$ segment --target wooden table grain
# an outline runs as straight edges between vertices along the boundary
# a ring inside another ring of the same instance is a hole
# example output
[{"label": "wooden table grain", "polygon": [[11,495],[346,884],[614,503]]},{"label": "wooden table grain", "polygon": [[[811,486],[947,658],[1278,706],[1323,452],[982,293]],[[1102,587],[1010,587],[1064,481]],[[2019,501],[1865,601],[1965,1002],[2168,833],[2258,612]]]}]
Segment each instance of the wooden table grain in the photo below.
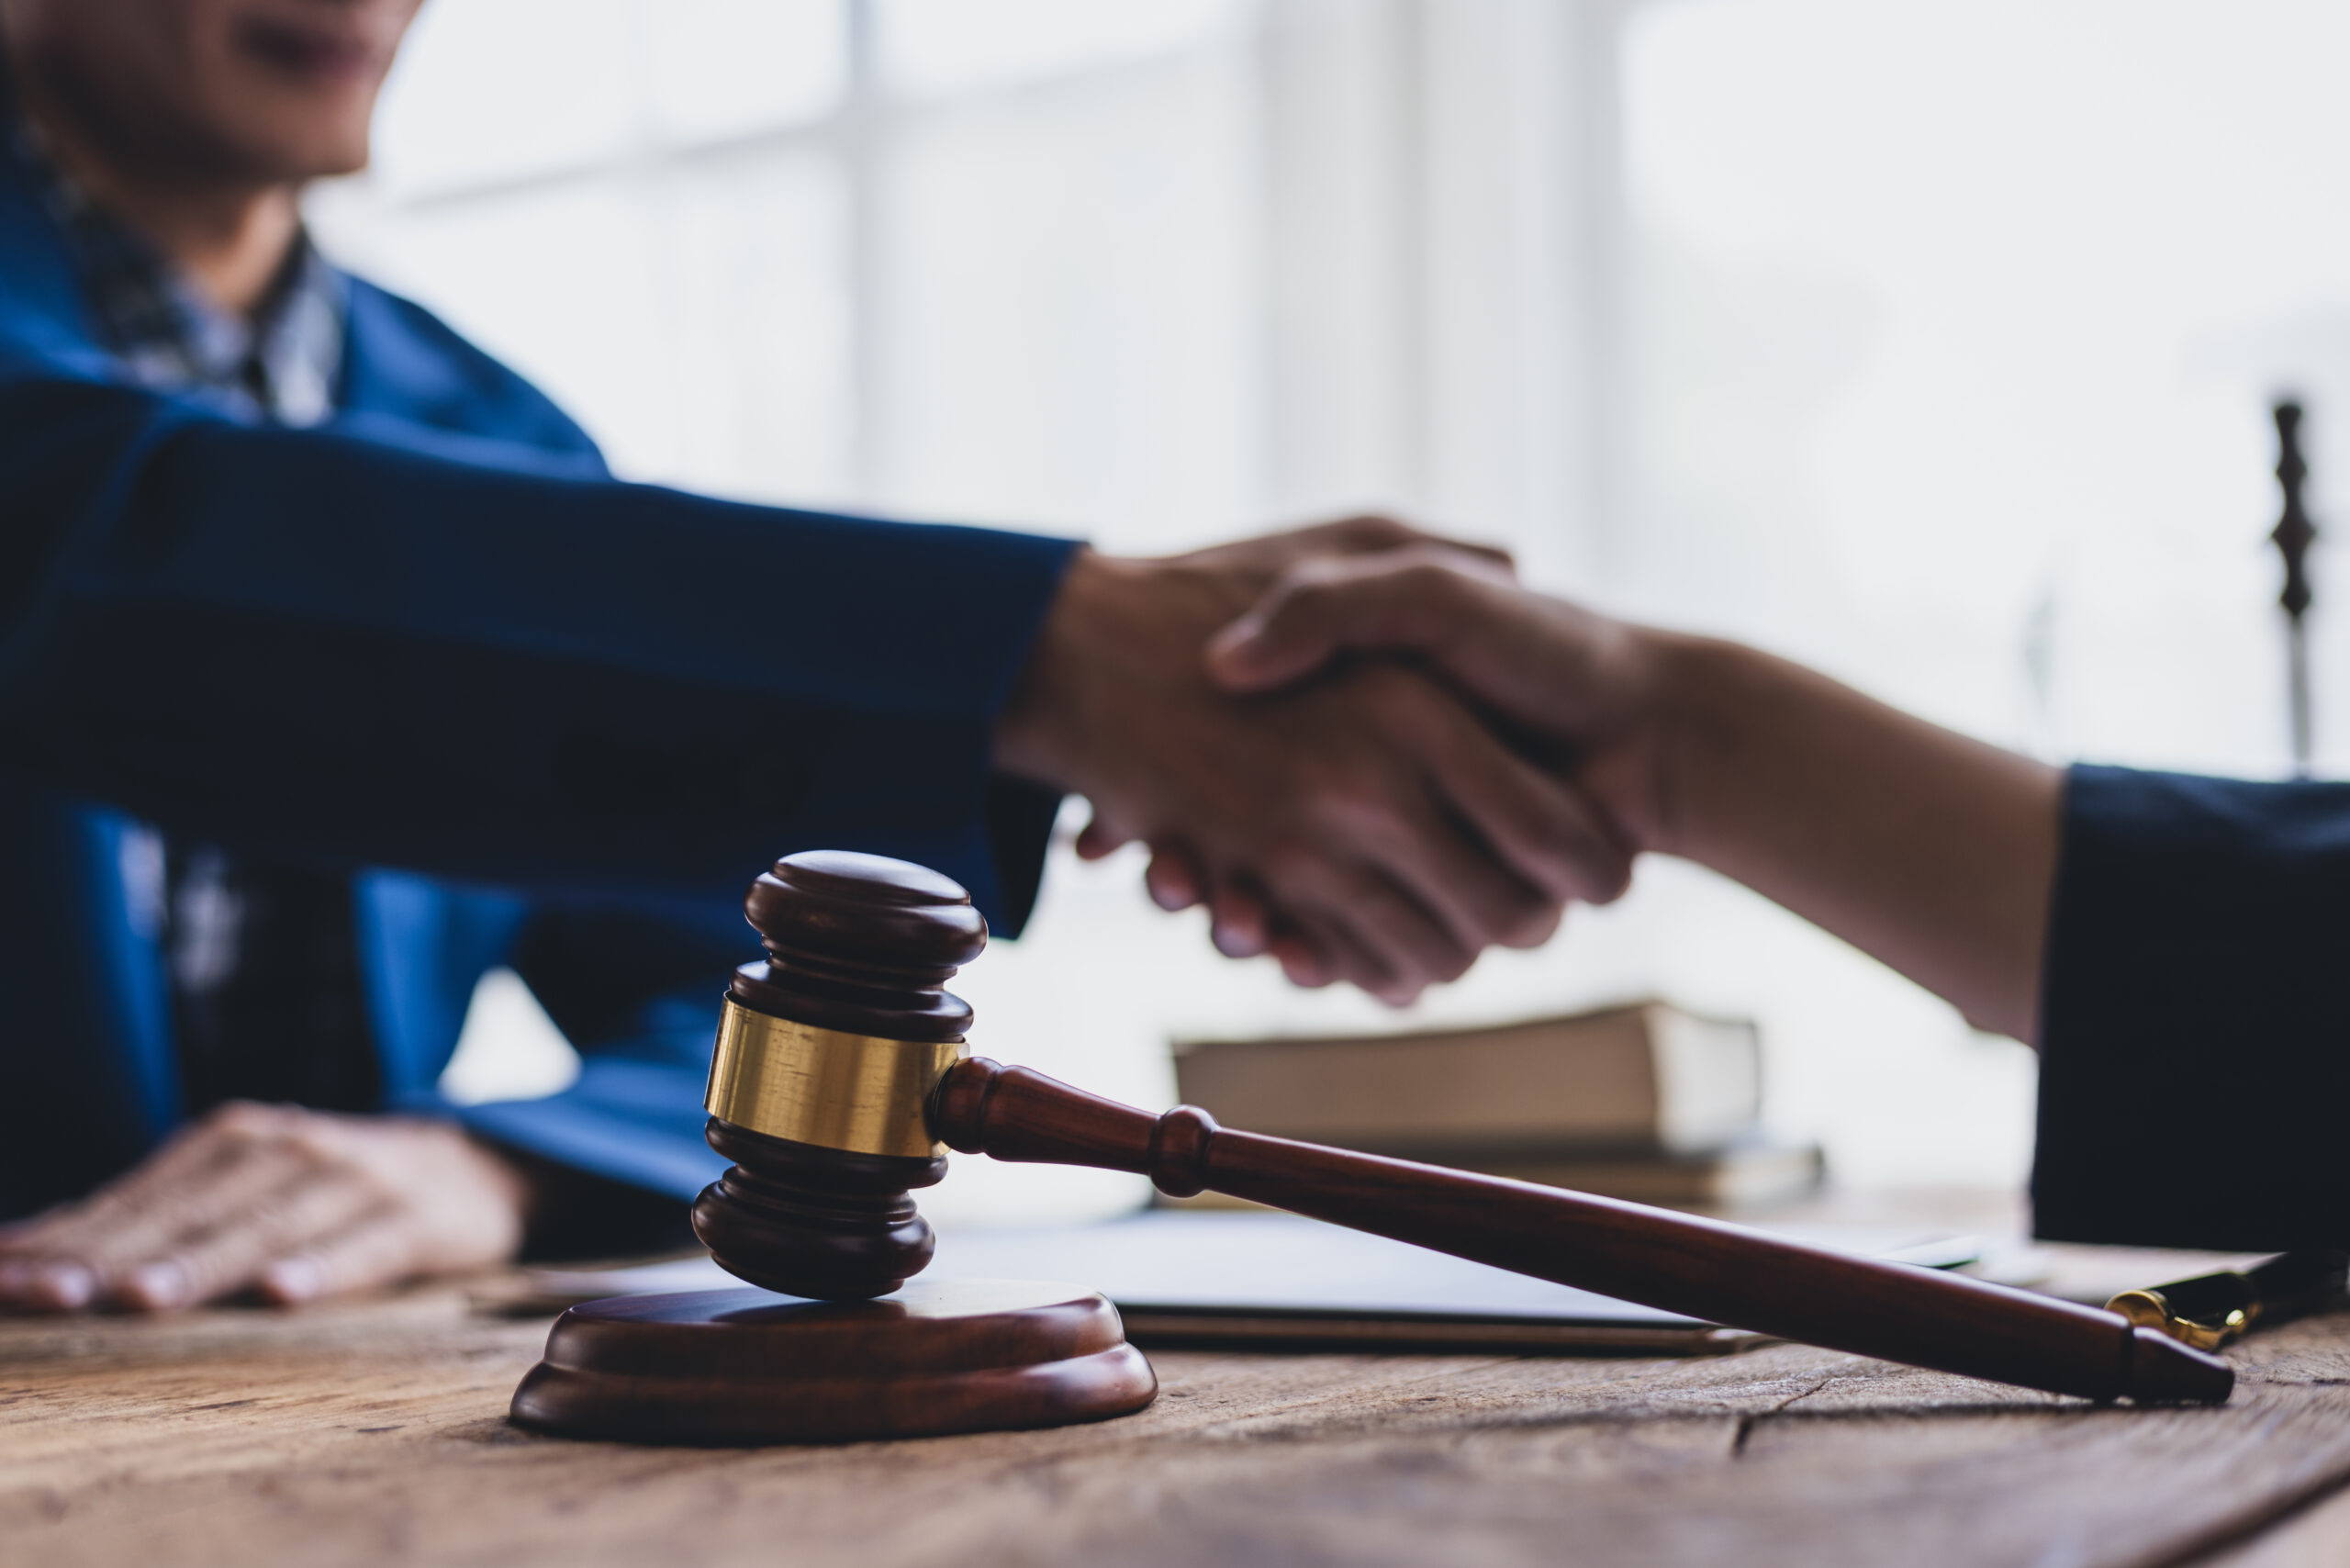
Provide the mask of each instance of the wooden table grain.
[{"label": "wooden table grain", "polygon": [[2350,1314],[2280,1327],[2229,1352],[2242,1377],[2233,1401],[2216,1410],[2104,1408],[1790,1345],[1712,1360],[1158,1353],[1164,1394],[1148,1412],[1095,1427],[822,1448],[701,1450],[579,1443],[523,1434],[505,1423],[506,1400],[543,1341],[546,1322],[484,1316],[447,1287],[295,1313],[207,1311],[164,1320],[0,1321],[0,1561],[14,1568],[107,1564],[482,1564],[1039,1565],[1426,1564],[2093,1565],[2220,1564],[2245,1568],[2350,1562]]}]

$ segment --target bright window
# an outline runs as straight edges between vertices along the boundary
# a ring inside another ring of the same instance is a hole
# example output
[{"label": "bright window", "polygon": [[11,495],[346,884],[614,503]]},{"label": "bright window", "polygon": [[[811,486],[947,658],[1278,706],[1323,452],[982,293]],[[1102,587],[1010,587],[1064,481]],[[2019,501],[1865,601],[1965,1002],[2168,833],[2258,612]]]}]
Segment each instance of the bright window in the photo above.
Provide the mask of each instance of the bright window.
[{"label": "bright window", "polygon": [[[1978,734],[2050,754],[2274,774],[2285,746],[2266,398],[2288,386],[2308,397],[2320,514],[2350,466],[2350,101],[2333,87],[2350,21],[2319,0],[2185,6],[2125,0],[435,0],[386,94],[374,174],[318,194],[317,222],[339,255],[433,305],[578,414],[624,474],[750,498],[1083,532],[1113,550],[1161,550],[1372,504],[1514,543],[1537,581],[1641,614],[1757,639]],[[1773,1116],[1859,1182],[2016,1178],[2028,1159],[2031,1062],[1851,951],[1702,872],[1660,864],[1621,907],[1578,913],[1545,953],[1492,956],[1420,1018],[1483,1018],[1657,991],[1766,1021]],[[1169,1034],[1368,1026],[1385,1016],[1359,997],[1296,994],[1146,907],[1130,861],[1091,869],[1058,857],[1032,939],[990,954],[967,978],[984,1047],[1139,1101],[1164,1103]],[[1132,1199],[1118,1180],[964,1162],[941,1212],[1031,1213]],[[2322,756],[2350,759],[2350,633],[2322,610],[2316,633]]]}]

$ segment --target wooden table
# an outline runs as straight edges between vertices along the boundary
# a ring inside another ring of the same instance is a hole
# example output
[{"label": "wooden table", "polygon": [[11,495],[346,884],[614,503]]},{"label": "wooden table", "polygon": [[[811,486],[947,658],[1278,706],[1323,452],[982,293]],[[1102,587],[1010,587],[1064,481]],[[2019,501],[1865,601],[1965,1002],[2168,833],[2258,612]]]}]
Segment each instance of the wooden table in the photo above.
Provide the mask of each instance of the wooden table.
[{"label": "wooden table", "polygon": [[162,1320],[0,1321],[0,1563],[49,1564],[2225,1564],[2230,1568],[2350,1562],[2350,1506],[2328,1497],[2350,1480],[2350,1315],[2281,1327],[2232,1350],[2242,1382],[2229,1406],[2186,1411],[2102,1408],[1793,1346],[1703,1361],[1158,1353],[1163,1396],[1145,1414],[1096,1427],[830,1448],[701,1450],[596,1445],[532,1437],[505,1424],[506,1400],[543,1342],[546,1322],[482,1316],[455,1288],[296,1312],[213,1311]]}]

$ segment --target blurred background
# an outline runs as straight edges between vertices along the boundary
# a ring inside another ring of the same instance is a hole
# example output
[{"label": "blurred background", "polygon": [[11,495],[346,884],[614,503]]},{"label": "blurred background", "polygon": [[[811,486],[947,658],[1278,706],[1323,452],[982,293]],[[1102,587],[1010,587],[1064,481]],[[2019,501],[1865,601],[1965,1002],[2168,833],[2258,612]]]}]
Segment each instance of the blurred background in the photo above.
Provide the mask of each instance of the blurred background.
[{"label": "blurred background", "polygon": [[[2320,525],[2350,465],[2350,11],[2318,0],[431,0],[384,100],[373,171],[314,193],[312,221],[337,259],[427,303],[545,386],[590,429],[622,475],[754,499],[1078,533],[1113,552],[1163,551],[1371,507],[1512,546],[1532,582],[1626,614],[1751,639],[1951,725],[2042,755],[2276,777],[2288,763],[2269,398],[2302,395]],[[1619,906],[1577,912],[1546,951],[1496,956],[1404,1016],[1213,957],[1199,920],[1149,908],[1132,857],[1088,868],[1060,850],[1028,935],[995,948],[957,986],[979,1010],[974,1047],[1150,1105],[1171,1102],[1169,1037],[1479,1022],[1650,994],[1763,1022],[1773,1131],[1821,1141],[1844,1184],[2014,1183],[2029,1169],[2033,1062],[1852,951],[1691,867],[1652,862]],[[944,1217],[1077,1218],[1139,1202],[1138,1181],[965,1160],[926,1211]],[[492,977],[449,1085],[470,1098],[546,1091],[568,1057],[511,977]],[[2350,638],[2322,542],[2312,626],[2320,772],[2350,757]]]}]

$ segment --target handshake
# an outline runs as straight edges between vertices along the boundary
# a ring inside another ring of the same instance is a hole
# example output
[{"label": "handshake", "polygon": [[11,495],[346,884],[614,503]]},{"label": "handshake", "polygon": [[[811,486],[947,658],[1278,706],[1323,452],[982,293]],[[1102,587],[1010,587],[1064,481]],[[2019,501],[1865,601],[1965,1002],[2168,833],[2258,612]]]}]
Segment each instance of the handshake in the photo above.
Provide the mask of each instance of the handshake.
[{"label": "handshake", "polygon": [[1138,839],[1152,850],[1147,882],[1163,907],[1209,906],[1215,945],[1236,958],[1269,953],[1303,986],[1346,980],[1396,1005],[1462,973],[1488,945],[1539,946],[1572,902],[1607,902],[1625,890],[1638,853],[1666,852],[1709,867],[1850,942],[1951,1002],[1978,1026],[2031,1039],[2059,826],[2062,777],[2054,768],[1937,727],[1755,648],[1617,622],[1517,587],[1505,556],[1369,518],[1153,562],[1078,555],[998,729],[1000,767],[1088,795],[1095,813],[1078,847],[1094,857]]},{"label": "handshake", "polygon": [[1433,982],[1458,978],[1487,946],[1538,946],[1554,932],[1569,902],[1607,902],[1626,890],[1634,852],[1658,841],[1639,633],[1516,588],[1505,555],[1362,518],[1157,561],[1077,556],[997,731],[1000,767],[1087,795],[1094,812],[1077,846],[1089,858],[1140,840],[1152,851],[1146,881],[1163,908],[1207,905],[1214,945],[1235,958],[1270,953],[1302,986],[1345,980],[1399,1006]]}]

